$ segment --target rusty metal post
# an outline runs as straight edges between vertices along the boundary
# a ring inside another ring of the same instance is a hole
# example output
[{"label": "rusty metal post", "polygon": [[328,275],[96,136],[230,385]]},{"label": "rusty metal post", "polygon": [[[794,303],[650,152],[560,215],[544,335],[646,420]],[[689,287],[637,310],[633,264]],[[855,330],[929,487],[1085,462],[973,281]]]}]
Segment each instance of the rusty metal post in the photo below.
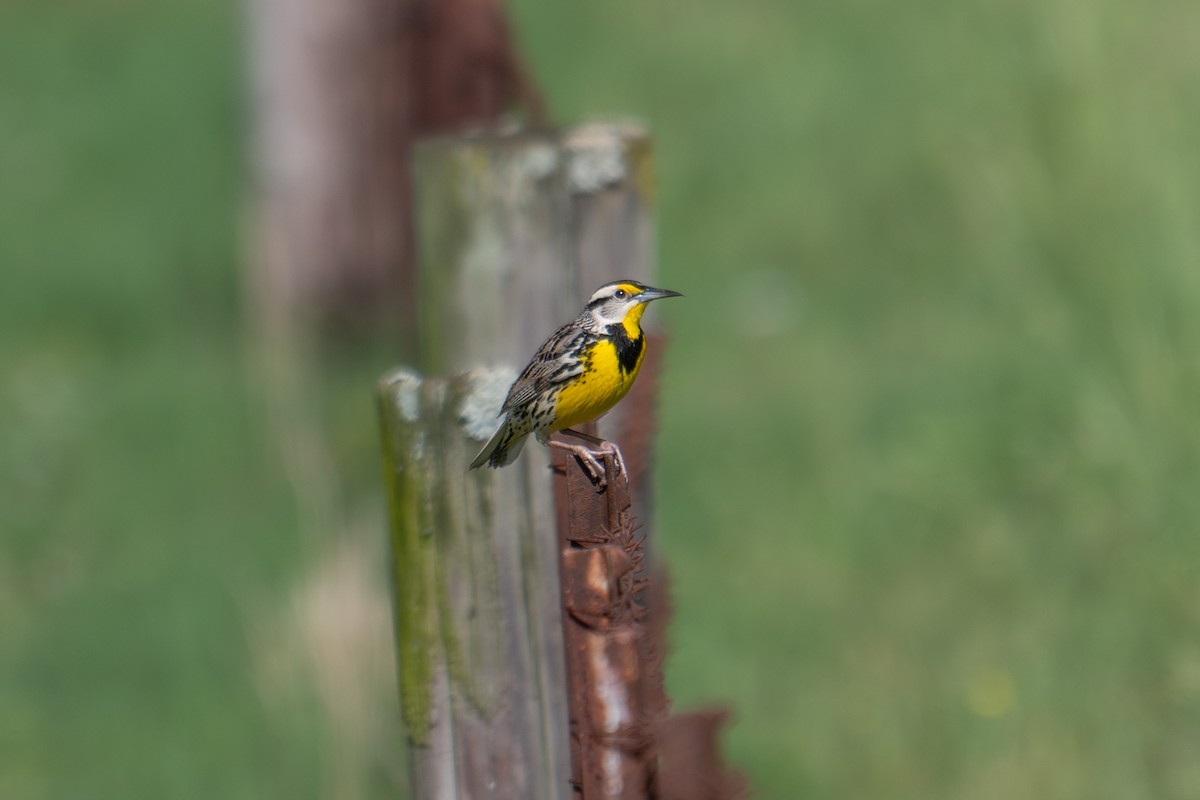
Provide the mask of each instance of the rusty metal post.
[{"label": "rusty metal post", "polygon": [[630,485],[614,473],[611,457],[604,459],[608,486],[598,492],[574,457],[557,450],[554,454],[555,484],[561,563],[564,643],[566,647],[570,718],[572,779],[576,800],[744,800],[751,795],[744,777],[724,764],[717,741],[719,730],[728,718],[728,712],[718,708],[670,716],[670,703],[663,682],[666,622],[670,611],[664,570],[647,568],[646,541],[631,510]]},{"label": "rusty metal post", "polygon": [[647,800],[656,796],[657,752],[653,730],[666,711],[659,660],[652,656],[644,609],[638,600],[646,585],[644,539],[638,533],[625,480],[614,471],[611,457],[605,457],[608,487],[599,493],[574,458],[555,451],[556,499],[558,503],[564,614],[563,623],[567,656],[571,722],[572,781],[581,800]]}]

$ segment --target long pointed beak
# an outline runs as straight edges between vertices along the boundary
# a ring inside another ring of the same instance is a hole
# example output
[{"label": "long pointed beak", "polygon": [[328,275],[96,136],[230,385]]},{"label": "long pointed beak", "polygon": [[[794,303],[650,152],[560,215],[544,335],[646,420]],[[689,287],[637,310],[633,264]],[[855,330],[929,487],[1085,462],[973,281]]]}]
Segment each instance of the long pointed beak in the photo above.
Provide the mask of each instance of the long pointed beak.
[{"label": "long pointed beak", "polygon": [[646,287],[639,297],[644,302],[648,302],[669,297],[684,296],[679,292],[669,290],[650,287]]}]

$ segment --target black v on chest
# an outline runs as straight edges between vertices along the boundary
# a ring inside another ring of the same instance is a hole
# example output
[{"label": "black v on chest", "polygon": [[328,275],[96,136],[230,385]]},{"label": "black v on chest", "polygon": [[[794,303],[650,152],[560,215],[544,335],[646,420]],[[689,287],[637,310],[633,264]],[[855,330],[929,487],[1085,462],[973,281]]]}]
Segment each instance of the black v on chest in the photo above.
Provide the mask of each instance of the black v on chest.
[{"label": "black v on chest", "polygon": [[645,345],[645,335],[639,330],[637,338],[631,338],[622,324],[609,324],[606,329],[608,336],[614,343],[619,367],[623,373],[629,374],[636,368]]}]

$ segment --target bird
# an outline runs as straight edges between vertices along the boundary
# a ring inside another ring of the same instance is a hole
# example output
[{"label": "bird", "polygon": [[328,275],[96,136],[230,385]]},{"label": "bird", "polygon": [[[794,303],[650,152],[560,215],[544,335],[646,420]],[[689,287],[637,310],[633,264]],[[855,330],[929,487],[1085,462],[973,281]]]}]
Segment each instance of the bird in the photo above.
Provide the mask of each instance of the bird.
[{"label": "bird", "polygon": [[[501,409],[499,426],[468,468],[509,466],[517,457],[530,433],[543,444],[570,452],[578,458],[594,485],[603,488],[607,481],[599,456],[612,454],[616,472],[628,478],[621,452],[616,445],[572,428],[604,415],[624,397],[636,379],[645,356],[646,343],[640,322],[648,304],[655,300],[683,295],[676,291],[654,288],[628,278],[601,285],[591,296],[580,315],[557,330],[539,348],[510,387]],[[550,439],[556,431],[590,443],[593,447]]]}]

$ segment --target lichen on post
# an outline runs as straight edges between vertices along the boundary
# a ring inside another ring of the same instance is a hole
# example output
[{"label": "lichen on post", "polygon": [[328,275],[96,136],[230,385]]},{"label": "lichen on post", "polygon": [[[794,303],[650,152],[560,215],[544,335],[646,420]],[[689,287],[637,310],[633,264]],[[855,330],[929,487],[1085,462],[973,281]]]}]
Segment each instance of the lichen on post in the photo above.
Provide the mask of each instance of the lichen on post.
[{"label": "lichen on post", "polygon": [[[552,562],[540,568],[525,544],[534,538],[518,471],[505,476],[467,471],[467,464],[479,446],[483,419],[495,416],[513,372],[504,368],[474,371],[450,378],[425,378],[403,369],[386,376],[379,384],[380,408],[385,439],[385,476],[392,522],[394,593],[400,693],[413,764],[416,797],[508,798],[555,797],[567,780],[548,753],[561,732],[552,722],[564,708],[547,709],[553,702],[537,663],[546,646],[538,633],[545,624],[529,600],[556,585],[556,566]],[[552,666],[561,666],[561,651],[544,657]]]}]

